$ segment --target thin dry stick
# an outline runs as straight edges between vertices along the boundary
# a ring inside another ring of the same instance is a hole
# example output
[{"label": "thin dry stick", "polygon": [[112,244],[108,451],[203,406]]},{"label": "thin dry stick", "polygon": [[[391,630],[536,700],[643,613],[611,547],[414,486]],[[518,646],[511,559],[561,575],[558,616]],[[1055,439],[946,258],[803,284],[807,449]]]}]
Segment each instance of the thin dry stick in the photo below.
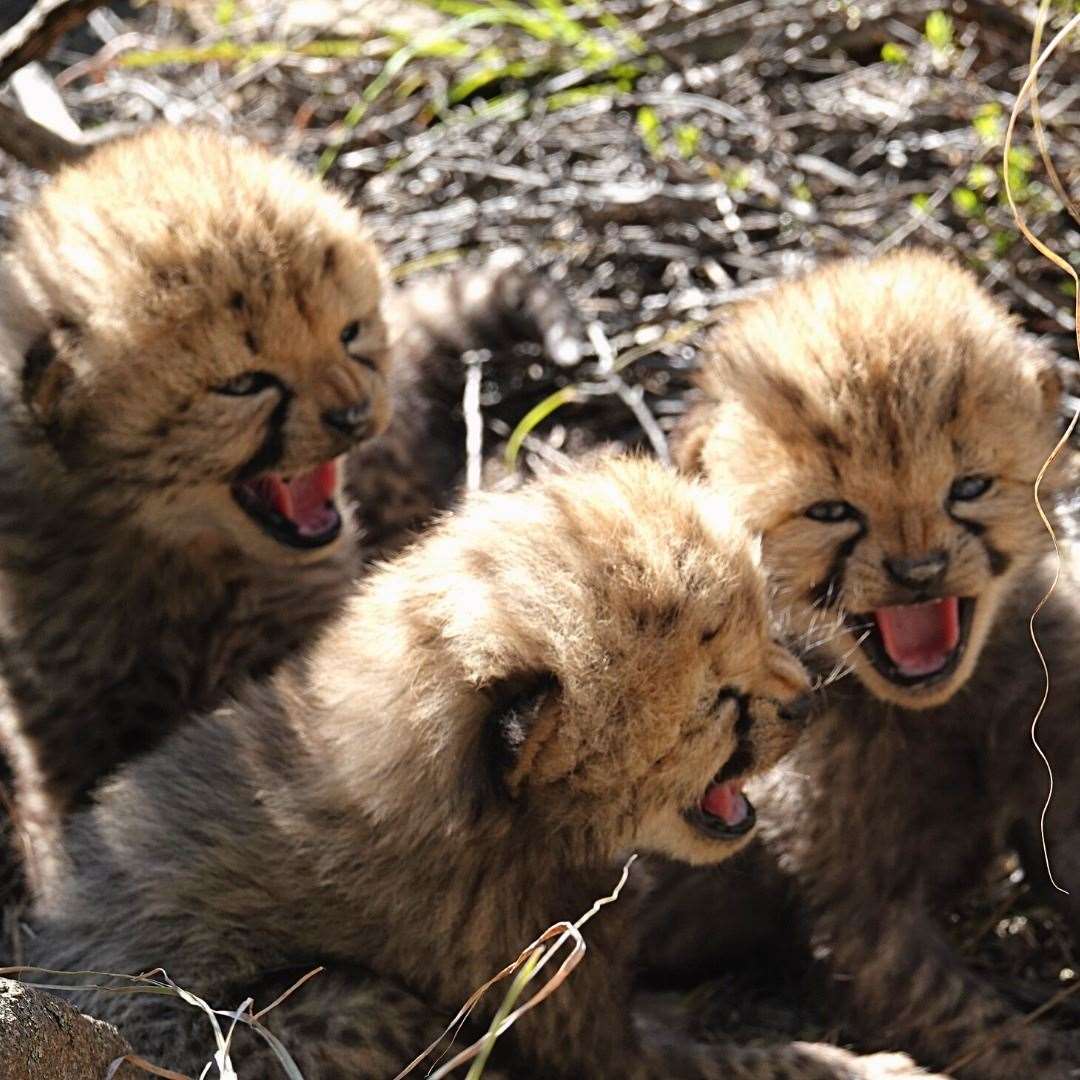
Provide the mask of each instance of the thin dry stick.
[{"label": "thin dry stick", "polygon": [[584,956],[587,947],[580,930],[601,908],[617,900],[628,879],[630,868],[639,856],[632,854],[622,868],[620,879],[611,893],[598,899],[575,923],[561,922],[554,924],[521,951],[517,958],[472,993],[441,1035],[395,1076],[393,1080],[402,1080],[435,1051],[439,1044],[447,1037],[453,1038],[489,987],[514,974],[534,957],[544,943],[556,937],[555,942],[545,950],[529,974],[529,979],[534,978],[568,940],[573,943],[570,951],[547,982],[522,1005],[504,1017],[483,1036],[430,1075],[430,1080],[441,1080],[457,1067],[473,1058],[511,1026],[526,1012],[532,1009],[558,989]]},{"label": "thin dry stick", "polygon": [[[1044,692],[1031,724],[1031,741],[1046,767],[1049,779],[1048,793],[1040,817],[1040,834],[1044,858],[1050,882],[1057,891],[1068,894],[1057,882],[1053,875],[1046,836],[1045,824],[1055,788],[1052,765],[1037,739],[1037,727],[1048,700],[1050,689],[1049,669],[1035,632],[1036,617],[1051,597],[1060,579],[1062,559],[1055,531],[1043,508],[1039,495],[1040,486],[1047,472],[1064,447],[1080,419],[1078,408],[1066,430],[1041,468],[1035,482],[1033,494],[1037,511],[1052,540],[1056,561],[1055,575],[1047,591],[1036,606],[1029,620],[1029,633],[1044,673]],[[1015,200],[1010,179],[1009,163],[1016,123],[1023,105],[1033,93],[1041,69],[1062,42],[1080,22],[1080,13],[1071,18],[1032,65],[1016,99],[1005,134],[1003,153],[1003,173],[1005,193],[1018,228],[1027,241],[1046,258],[1071,276],[1077,290],[1075,313],[1075,330],[1078,353],[1080,355],[1080,277],[1069,263],[1037,238],[1028,227]],[[1051,0],[1041,0],[1035,31],[1035,42],[1040,40]]]},{"label": "thin dry stick", "polygon": [[469,492],[478,491],[482,488],[483,456],[483,419],[481,408],[482,365],[485,358],[484,351],[476,350],[465,355],[466,379],[463,397],[463,410],[466,428],[467,476],[466,487]]}]

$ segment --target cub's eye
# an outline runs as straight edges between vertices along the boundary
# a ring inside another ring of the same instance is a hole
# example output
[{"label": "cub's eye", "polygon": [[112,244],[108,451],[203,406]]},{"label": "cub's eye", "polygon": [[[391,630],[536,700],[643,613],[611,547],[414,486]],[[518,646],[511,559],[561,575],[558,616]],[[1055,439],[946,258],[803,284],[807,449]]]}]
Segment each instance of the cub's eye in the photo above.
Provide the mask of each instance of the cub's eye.
[{"label": "cub's eye", "polygon": [[347,346],[357,338],[360,332],[360,325],[359,321],[352,321],[345,326],[340,334],[340,339],[343,344]]},{"label": "cub's eye", "polygon": [[231,379],[213,388],[214,392],[220,394],[228,396],[249,396],[254,395],[275,384],[276,381],[273,376],[263,372],[246,372]]},{"label": "cub's eye", "polygon": [[833,523],[857,519],[858,511],[848,502],[839,500],[818,502],[806,509],[805,516],[816,521],[828,523]]},{"label": "cub's eye", "polygon": [[973,475],[957,478],[951,485],[949,491],[949,501],[969,501],[979,498],[989,490],[993,482],[991,477],[979,475]]}]

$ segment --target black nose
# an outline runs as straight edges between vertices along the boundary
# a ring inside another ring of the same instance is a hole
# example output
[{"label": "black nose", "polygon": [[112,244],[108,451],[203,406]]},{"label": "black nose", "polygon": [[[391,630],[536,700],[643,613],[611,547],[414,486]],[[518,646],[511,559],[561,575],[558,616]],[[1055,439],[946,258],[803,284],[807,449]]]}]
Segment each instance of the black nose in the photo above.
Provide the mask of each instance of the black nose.
[{"label": "black nose", "polygon": [[814,699],[812,695],[806,694],[783,705],[779,711],[781,718],[789,722],[804,724],[809,718],[814,707]]},{"label": "black nose", "polygon": [[915,557],[886,557],[883,562],[887,572],[894,582],[911,589],[922,591],[933,589],[941,583],[948,567],[948,555],[944,552],[939,551]]},{"label": "black nose", "polygon": [[328,426],[350,438],[361,437],[368,429],[371,409],[369,401],[365,400],[345,407],[325,411],[322,415],[322,419]]}]

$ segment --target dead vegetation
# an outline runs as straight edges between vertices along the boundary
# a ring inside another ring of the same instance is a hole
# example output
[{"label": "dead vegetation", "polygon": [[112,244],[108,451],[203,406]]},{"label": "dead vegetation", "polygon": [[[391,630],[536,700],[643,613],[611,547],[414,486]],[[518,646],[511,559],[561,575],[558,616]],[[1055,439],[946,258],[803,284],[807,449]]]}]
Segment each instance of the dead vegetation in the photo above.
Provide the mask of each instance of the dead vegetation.
[{"label": "dead vegetation", "polygon": [[[590,324],[591,355],[572,369],[527,356],[520,365],[484,365],[477,399],[486,456],[516,456],[525,466],[600,442],[646,445],[663,454],[665,434],[685,407],[696,343],[730,303],[821,259],[918,243],[952,250],[1075,368],[1071,283],[1019,237],[1005,199],[1001,161],[1006,122],[1027,69],[1035,5],[985,0],[734,0],[581,0],[438,0],[409,4],[177,0],[176,4],[105,5],[51,51],[44,65],[85,137],[103,137],[159,118],[234,126],[294,155],[354,195],[401,276],[517,245],[563,284]],[[953,919],[955,934],[972,961],[1029,1011],[1055,1002],[1045,1021],[1072,1028],[1080,1020],[1079,969],[1067,934],[1009,865]],[[760,969],[702,990],[700,1017],[741,1024],[751,1036],[784,1030],[805,1038],[844,1036]],[[1026,119],[1018,126],[1006,168],[1029,227],[1046,244],[1080,262],[1080,229],[1054,196]],[[1080,190],[1080,52],[1066,47],[1043,68],[1040,110],[1055,164],[1075,200]],[[39,180],[30,170],[0,154],[0,229]],[[17,106],[18,86],[0,88],[0,105]],[[1072,5],[1057,4],[1054,26],[1062,26]]]}]

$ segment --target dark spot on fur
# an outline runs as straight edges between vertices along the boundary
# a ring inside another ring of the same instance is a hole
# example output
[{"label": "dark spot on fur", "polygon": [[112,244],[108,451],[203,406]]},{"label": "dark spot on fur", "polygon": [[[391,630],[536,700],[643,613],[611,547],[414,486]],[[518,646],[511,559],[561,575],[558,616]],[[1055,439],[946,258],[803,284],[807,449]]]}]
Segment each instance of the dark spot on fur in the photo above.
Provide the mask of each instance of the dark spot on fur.
[{"label": "dark spot on fur", "polygon": [[27,391],[31,392],[48,366],[57,355],[57,350],[49,334],[45,334],[35,340],[24,354],[23,381]]},{"label": "dark spot on fur", "polygon": [[229,306],[233,311],[242,312],[246,310],[247,306],[247,302],[243,293],[237,291],[232,293],[229,300]]},{"label": "dark spot on fur", "polygon": [[851,452],[849,445],[845,442],[832,430],[824,426],[812,428],[811,433],[814,439],[820,443],[827,450],[847,455]]},{"label": "dark spot on fur", "polygon": [[1055,1062],[1057,1055],[1052,1047],[1045,1045],[1040,1047],[1035,1051],[1034,1058],[1035,1062],[1041,1066],[1046,1067]]},{"label": "dark spot on fur", "polygon": [[167,437],[171,430],[171,426],[169,422],[166,418],[161,418],[156,424],[152,430],[151,434],[156,438],[163,439]]},{"label": "dark spot on fur", "polygon": [[712,642],[720,632],[721,627],[717,626],[717,627],[704,631],[701,636],[701,642],[703,645]]},{"label": "dark spot on fur", "polygon": [[810,601],[814,604],[826,607],[835,602],[841,586],[846,563],[860,541],[867,535],[868,529],[865,518],[859,513],[857,519],[859,527],[857,532],[840,543],[837,547],[832,561],[823,579],[812,587],[809,592]]},{"label": "dark spot on fur", "polygon": [[339,1033],[339,1038],[342,1045],[352,1048],[362,1045],[363,1039],[358,1029],[354,1027],[348,1026],[341,1029]]},{"label": "dark spot on fur", "polygon": [[957,370],[949,387],[948,391],[943,399],[939,413],[939,421],[942,426],[953,423],[958,417],[965,385],[965,369],[961,366]]},{"label": "dark spot on fur", "polygon": [[679,604],[666,606],[657,613],[656,619],[658,632],[662,634],[670,634],[675,628],[679,620],[681,612]]},{"label": "dark spot on fur", "polygon": [[770,390],[794,409],[801,412],[806,408],[806,396],[800,387],[778,374],[772,374],[767,377]]},{"label": "dark spot on fur", "polygon": [[1002,576],[1009,568],[1013,559],[1009,555],[1003,552],[985,538],[986,526],[982,523],[965,518],[955,513],[950,505],[947,510],[951,519],[965,529],[972,535],[978,538],[983,547],[987,557],[990,570],[993,576]]},{"label": "dark spot on fur", "polygon": [[335,270],[337,261],[337,254],[336,249],[333,245],[329,245],[326,249],[324,253],[322,268],[323,275],[329,275]]},{"label": "dark spot on fur", "polygon": [[304,1016],[298,1019],[295,1026],[298,1035],[306,1039],[324,1039],[328,1033],[328,1020],[322,1016],[315,1015],[313,1016]]},{"label": "dark spot on fur", "polygon": [[999,1044],[1001,1052],[1008,1054],[1016,1054],[1022,1050],[1022,1044],[1016,1040],[1007,1040]]},{"label": "dark spot on fur", "polygon": [[258,344],[252,330],[247,330],[244,334],[244,342],[251,353],[258,353]]}]

